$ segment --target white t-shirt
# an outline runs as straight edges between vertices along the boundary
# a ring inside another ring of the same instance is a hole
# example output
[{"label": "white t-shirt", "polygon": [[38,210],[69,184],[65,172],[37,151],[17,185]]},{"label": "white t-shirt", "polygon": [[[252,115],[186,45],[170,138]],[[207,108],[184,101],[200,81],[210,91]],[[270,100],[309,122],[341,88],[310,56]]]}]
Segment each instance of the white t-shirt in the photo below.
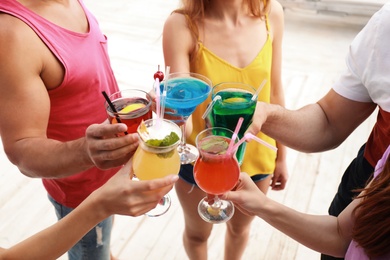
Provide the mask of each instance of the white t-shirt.
[{"label": "white t-shirt", "polygon": [[347,66],[347,70],[334,85],[333,88],[337,93],[351,100],[362,102],[374,102],[386,112],[390,112],[390,3],[387,3],[372,17],[364,28],[360,31],[351,44],[346,60]]}]

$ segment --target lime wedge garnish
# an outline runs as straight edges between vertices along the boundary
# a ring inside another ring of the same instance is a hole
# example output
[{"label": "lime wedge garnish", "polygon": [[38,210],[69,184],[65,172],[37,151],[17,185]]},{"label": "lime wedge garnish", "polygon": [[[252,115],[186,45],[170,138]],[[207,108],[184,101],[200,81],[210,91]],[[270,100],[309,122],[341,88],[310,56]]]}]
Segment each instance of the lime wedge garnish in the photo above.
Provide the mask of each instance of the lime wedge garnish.
[{"label": "lime wedge garnish", "polygon": [[224,154],[226,151],[229,145],[226,138],[220,137],[215,137],[215,138],[208,140],[203,141],[201,144],[201,149],[206,152],[212,154]]}]

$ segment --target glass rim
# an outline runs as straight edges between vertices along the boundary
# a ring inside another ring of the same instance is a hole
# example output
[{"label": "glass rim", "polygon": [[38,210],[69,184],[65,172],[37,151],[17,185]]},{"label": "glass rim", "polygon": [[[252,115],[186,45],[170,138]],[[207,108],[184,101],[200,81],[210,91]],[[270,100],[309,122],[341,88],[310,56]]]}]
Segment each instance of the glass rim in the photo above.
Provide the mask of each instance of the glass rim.
[{"label": "glass rim", "polygon": [[[181,75],[181,74],[185,75],[185,74],[189,75],[189,77],[190,79],[192,74],[200,78],[204,81],[203,79],[205,79],[209,82],[207,82],[211,89],[213,87],[212,80],[206,76],[205,75],[193,72],[173,72],[168,74],[166,79],[164,79],[164,81],[167,80],[168,82],[171,77],[172,76]],[[196,78],[197,77],[192,77],[192,78]]]},{"label": "glass rim", "polygon": [[[178,135],[179,139],[179,140],[172,144],[168,146],[156,146],[148,145],[141,137],[138,131],[141,125],[140,124],[137,128],[137,134],[142,148],[146,148],[147,151],[152,151],[158,153],[163,153],[171,151],[179,145],[181,141],[182,135],[183,134],[179,126],[175,123],[169,120],[165,119],[161,119],[162,121],[171,125],[179,131],[173,131]],[[151,122],[158,122],[156,121],[160,119],[155,118],[151,118],[144,121],[144,124],[147,125]]]},{"label": "glass rim", "polygon": [[[253,93],[251,93],[252,95],[256,92],[256,88],[253,87],[253,86],[246,83],[238,82],[221,82],[217,84],[212,87],[212,95],[214,92],[213,90],[221,86],[222,85],[227,85],[229,84],[234,85],[238,85],[248,87],[248,89],[254,90],[253,91]],[[238,89],[243,89],[241,88],[235,88]],[[234,89],[234,87],[232,87],[230,88]]]},{"label": "glass rim", "polygon": [[[225,127],[211,127],[207,128],[198,133],[195,139],[195,142],[197,145],[200,140],[199,138],[207,132],[209,132],[214,133],[211,131],[216,130],[222,130],[230,133],[231,134],[230,138],[229,136],[226,136],[214,134],[206,135],[209,136],[219,136],[226,137],[230,139],[231,139],[234,134],[235,133],[231,130]],[[235,143],[239,141],[239,137],[237,135]],[[198,149],[200,150],[199,147]]]},{"label": "glass rim", "polygon": [[[247,93],[252,95],[252,98],[256,92],[256,89],[252,86],[248,84],[239,82],[222,82],[220,83],[215,85],[211,90],[211,99],[213,99],[219,94],[217,93],[223,92],[223,91],[228,89],[237,90],[237,92]],[[222,85],[228,85],[228,84],[244,86],[248,88],[246,89],[238,87],[236,89],[234,86],[226,88],[227,89],[219,89],[216,93],[216,89]],[[246,100],[239,103],[246,103],[251,104],[258,101],[257,100],[256,98],[255,100],[249,99],[251,100]],[[223,99],[220,99],[219,103],[220,102],[225,103]]]},{"label": "glass rim", "polygon": [[[105,101],[105,105],[107,112],[114,115],[115,116],[129,116],[134,115],[134,118],[139,116],[139,115],[142,111],[142,115],[147,114],[145,113],[149,112],[150,108],[152,105],[152,98],[150,94],[144,90],[140,89],[124,89],[115,92],[109,95],[109,99],[110,99],[112,103],[117,100],[121,98],[128,98],[126,97],[122,97],[118,96],[117,98],[113,99],[111,98],[114,96],[124,92],[139,92],[145,94],[145,98],[141,97],[141,98],[146,100],[147,102],[144,107],[125,113],[122,113],[118,111],[116,112],[112,111],[107,101]],[[137,98],[137,96],[129,96],[129,98]]]}]

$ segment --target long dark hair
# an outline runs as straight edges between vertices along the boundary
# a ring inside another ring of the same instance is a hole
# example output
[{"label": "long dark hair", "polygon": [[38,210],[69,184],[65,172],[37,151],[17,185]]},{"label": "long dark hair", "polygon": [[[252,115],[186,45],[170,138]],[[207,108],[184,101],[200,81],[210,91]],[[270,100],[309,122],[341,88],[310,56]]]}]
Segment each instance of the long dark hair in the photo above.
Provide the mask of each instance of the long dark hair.
[{"label": "long dark hair", "polygon": [[362,247],[369,258],[383,256],[390,252],[390,172],[390,155],[386,161],[381,172],[363,192],[358,197],[362,199],[358,206],[354,209],[353,214],[355,214],[355,223],[352,232],[352,239],[356,241],[358,245]]}]

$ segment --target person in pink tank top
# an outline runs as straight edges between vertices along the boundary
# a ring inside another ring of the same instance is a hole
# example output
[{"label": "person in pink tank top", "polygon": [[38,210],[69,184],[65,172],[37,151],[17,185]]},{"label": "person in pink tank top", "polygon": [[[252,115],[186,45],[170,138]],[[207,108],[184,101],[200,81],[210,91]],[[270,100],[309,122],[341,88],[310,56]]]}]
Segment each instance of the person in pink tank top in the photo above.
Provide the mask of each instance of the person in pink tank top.
[{"label": "person in pink tank top", "polygon": [[[94,191],[100,187],[131,158],[139,142],[135,133],[115,138],[118,133],[126,131],[126,125],[122,124],[108,125],[102,90],[109,94],[115,92],[118,88],[110,63],[107,50],[107,38],[100,30],[97,20],[85,7],[81,0],[48,1],[14,0],[1,0],[0,8],[0,132],[5,152],[12,163],[16,165],[23,174],[29,177],[42,179],[50,200],[56,208],[58,218],[62,218],[76,207]],[[109,245],[112,222],[111,216],[100,223],[69,251],[69,259],[80,259],[82,255],[86,255],[91,259],[109,259]]]}]

